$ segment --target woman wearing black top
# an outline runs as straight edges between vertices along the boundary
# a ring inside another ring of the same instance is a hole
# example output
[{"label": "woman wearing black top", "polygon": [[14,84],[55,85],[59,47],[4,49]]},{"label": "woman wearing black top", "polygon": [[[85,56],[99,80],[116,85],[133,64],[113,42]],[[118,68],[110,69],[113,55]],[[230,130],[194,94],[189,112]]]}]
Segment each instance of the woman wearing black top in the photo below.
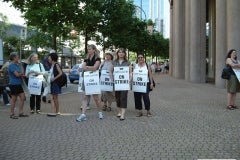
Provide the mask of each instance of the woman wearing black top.
[{"label": "woman wearing black top", "polygon": [[[101,60],[99,56],[99,53],[95,45],[92,44],[87,47],[88,52],[87,59],[85,59],[82,68],[83,66],[83,72],[88,71],[94,71],[98,70],[101,63]],[[82,104],[82,112],[80,116],[75,120],[78,121],[78,122],[86,120],[87,118],[85,114],[87,105],[87,102],[88,98],[86,94],[84,94],[84,96]],[[103,113],[100,111],[101,105],[100,101],[99,96],[98,94],[94,94],[92,95],[96,105],[97,106],[99,110],[98,115],[99,119],[103,119]],[[85,88],[83,84],[83,91],[85,91]]]}]

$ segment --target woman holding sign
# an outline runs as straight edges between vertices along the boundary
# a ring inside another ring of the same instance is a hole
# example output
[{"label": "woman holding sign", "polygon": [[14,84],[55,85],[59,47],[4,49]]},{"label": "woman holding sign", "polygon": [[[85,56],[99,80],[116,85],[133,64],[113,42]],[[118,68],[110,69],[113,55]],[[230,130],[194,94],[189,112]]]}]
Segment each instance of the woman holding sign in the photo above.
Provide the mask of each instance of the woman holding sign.
[{"label": "woman holding sign", "polygon": [[111,105],[115,100],[114,91],[113,93],[113,88],[112,73],[110,71],[112,67],[113,54],[114,53],[110,51],[106,51],[105,54],[105,60],[100,68],[101,68],[101,73],[100,82],[102,94],[101,95],[101,99],[104,103],[103,107],[103,111],[107,111],[105,110],[111,111]]},{"label": "woman holding sign", "polygon": [[130,90],[130,83],[132,76],[132,67],[129,61],[127,60],[126,55],[126,50],[122,48],[119,48],[117,52],[117,59],[113,61],[113,65],[112,69],[111,69],[114,75],[114,79],[115,93],[116,100],[118,112],[117,117],[121,118],[120,119],[120,121],[125,120],[125,114],[127,106],[127,102],[128,90]]},{"label": "woman holding sign", "polygon": [[231,49],[228,53],[226,59],[226,64],[228,67],[229,65],[231,69],[230,72],[231,76],[229,80],[227,80],[227,109],[231,110],[236,109],[237,109],[237,106],[235,105],[236,99],[236,93],[240,91],[240,87],[239,80],[237,78],[235,72],[234,74],[234,69],[240,69],[240,63],[238,59],[237,58],[237,51],[235,49]]},{"label": "woman holding sign", "polygon": [[142,98],[143,100],[146,111],[147,109],[147,116],[150,117],[153,115],[150,112],[150,102],[149,93],[150,89],[153,89],[153,80],[151,67],[147,65],[144,58],[144,54],[140,53],[142,54],[138,54],[137,64],[135,65],[133,75],[133,86],[135,105],[135,109],[138,110],[138,114],[137,117],[139,117],[143,116],[142,109]]},{"label": "woman holding sign", "polygon": [[[92,45],[88,45],[87,50],[88,50],[87,59],[85,59],[82,68],[83,68],[84,76],[83,82],[84,80],[83,91],[85,92],[82,104],[82,112],[78,118],[75,120],[79,122],[84,121],[87,119],[87,118],[85,114],[87,106],[88,96],[86,95],[92,95],[96,105],[98,108],[100,110],[101,106],[100,100],[98,95],[100,94],[98,93],[99,94],[94,93],[94,94],[89,91],[88,89],[96,84],[97,85],[99,85],[99,75],[98,71],[101,61],[100,57],[99,56],[99,52],[96,47],[95,45],[91,44]],[[92,73],[97,73],[98,81],[97,83],[94,78],[86,79],[93,75]],[[99,119],[103,119],[103,113],[100,111],[98,112],[98,117]],[[98,90],[97,88],[94,88],[93,91],[94,91]],[[100,92],[100,85],[99,87],[99,92]],[[95,72],[96,71],[98,72]]]},{"label": "woman holding sign", "polygon": [[[28,61],[28,65],[27,65],[25,74],[28,79],[28,87],[31,94],[30,99],[30,108],[32,115],[34,112],[36,106],[36,113],[39,114],[40,114],[41,100],[42,83],[38,83],[37,84],[37,80],[35,84],[37,85],[31,85],[30,82],[30,78],[35,78],[39,77],[38,81],[40,78],[41,82],[43,81],[43,74],[45,73],[45,69],[43,65],[39,62],[38,57],[39,56],[35,53],[34,53],[30,55],[27,60]],[[32,94],[31,90],[34,90],[34,92],[37,88],[39,90],[38,93],[36,93]]]}]

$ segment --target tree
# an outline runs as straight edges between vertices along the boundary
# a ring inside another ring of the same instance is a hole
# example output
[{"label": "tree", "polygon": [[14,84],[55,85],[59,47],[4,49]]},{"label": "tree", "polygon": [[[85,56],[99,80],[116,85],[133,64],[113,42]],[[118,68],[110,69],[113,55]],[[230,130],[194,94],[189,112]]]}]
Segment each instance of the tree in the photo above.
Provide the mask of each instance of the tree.
[{"label": "tree", "polygon": [[1,13],[0,14],[0,66],[3,65],[3,59],[4,55],[3,48],[3,39],[6,38],[6,33],[10,26],[9,22],[8,24],[8,20],[7,16],[6,16]]},{"label": "tree", "polygon": [[57,50],[57,45],[56,38],[61,36],[66,37],[69,33],[72,28],[72,26],[73,22],[81,16],[82,11],[79,7],[79,2],[81,1],[71,0],[54,0],[50,1],[40,0],[36,1],[20,0],[3,0],[8,2],[12,2],[13,6],[18,9],[23,13],[24,13],[24,17],[27,21],[27,25],[36,27],[37,28],[42,32],[46,32],[51,34],[53,39],[52,46],[50,46],[56,50]]}]

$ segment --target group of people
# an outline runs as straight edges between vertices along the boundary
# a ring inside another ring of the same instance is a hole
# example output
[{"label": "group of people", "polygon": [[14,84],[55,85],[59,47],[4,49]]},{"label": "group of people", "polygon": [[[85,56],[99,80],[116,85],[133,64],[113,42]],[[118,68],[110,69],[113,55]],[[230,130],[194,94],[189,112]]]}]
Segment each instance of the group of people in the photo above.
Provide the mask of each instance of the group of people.
[{"label": "group of people", "polygon": [[[137,111],[137,117],[143,116],[142,108],[143,109],[142,99],[143,100],[145,109],[148,117],[151,117],[149,92],[153,89],[153,77],[151,68],[145,61],[144,53],[139,53],[137,57],[137,63],[133,66],[127,59],[126,52],[124,48],[119,48],[116,53],[115,59],[112,51],[106,51],[105,56],[105,60],[101,63],[98,50],[95,45],[89,45],[87,48],[88,53],[86,58],[81,66],[81,76],[83,76],[85,72],[92,72],[100,70],[100,72],[108,72],[114,89],[111,91],[102,91],[101,93],[101,97],[99,97],[100,94],[86,94],[85,85],[82,85],[83,94],[82,107],[81,105],[82,110],[80,115],[76,120],[79,122],[87,120],[86,111],[89,104],[90,97],[92,96],[98,109],[98,118],[103,120],[104,116],[102,111],[111,110],[111,106],[112,102],[116,101],[117,111],[117,116],[121,121],[125,120],[125,115],[127,107],[128,95],[128,91],[131,89],[117,89],[114,85],[115,81],[114,80],[118,68],[127,67],[127,71],[128,75],[127,79],[129,86],[133,81],[134,73],[137,69],[147,74],[147,79],[144,81],[147,82],[146,89],[144,92],[134,91],[134,96],[135,108]],[[17,53],[14,52],[9,55],[10,62],[1,69],[0,72],[6,71],[9,77],[8,84],[4,85],[1,85],[1,90],[2,94],[5,93],[4,97],[5,104],[9,103],[6,97],[8,92],[6,88],[10,88],[11,108],[11,113],[10,118],[14,119],[18,119],[18,117],[28,117],[28,115],[23,113],[24,102],[26,99],[23,85],[26,79],[42,75],[43,79],[47,85],[42,88],[41,94],[30,94],[30,113],[41,113],[41,95],[46,90],[52,95],[51,104],[54,109],[54,114],[59,115],[60,113],[58,95],[61,94],[61,88],[58,84],[58,82],[63,73],[61,67],[57,62],[59,56],[54,52],[50,53],[47,58],[48,68],[46,72],[46,66],[39,62],[37,53],[34,53],[29,56],[26,68],[19,62],[19,57]],[[227,109],[231,110],[238,109],[236,105],[236,95],[240,90],[240,84],[233,69],[237,69],[240,68],[240,62],[237,58],[237,52],[235,49],[231,49],[228,53],[226,59],[226,65],[230,67],[230,79],[227,80]],[[19,97],[19,113],[16,117],[15,108],[17,97]],[[124,77],[122,81],[126,81]]]},{"label": "group of people", "polygon": [[[54,52],[50,53],[47,60],[48,68],[46,68],[45,64],[41,63],[38,58],[38,54],[34,53],[29,56],[25,66],[21,63],[17,52],[12,52],[9,57],[10,60],[8,66],[9,84],[7,85],[10,89],[11,94],[11,99],[10,118],[17,119],[20,117],[28,117],[28,115],[23,112],[24,102],[26,100],[24,82],[27,85],[30,93],[30,114],[36,113],[41,114],[41,98],[46,89],[52,95],[51,99],[51,103],[54,109],[54,114],[59,115],[60,113],[58,95],[61,94],[61,88],[58,84],[58,82],[63,73],[61,67],[57,62],[59,56]],[[114,86],[114,73],[117,68],[115,67],[127,67],[129,75],[129,89],[121,90],[114,89],[111,91],[103,91],[99,94],[86,94],[86,87],[82,84],[83,98],[81,107],[82,109],[81,113],[77,119],[78,122],[87,120],[86,111],[89,103],[91,95],[98,109],[98,118],[103,120],[104,116],[102,111],[111,110],[111,104],[116,101],[117,111],[117,116],[121,121],[125,120],[125,115],[127,107],[128,90],[130,90],[130,85],[132,81],[134,69],[146,71],[148,75],[146,90],[145,92],[134,92],[135,104],[135,108],[138,110],[137,117],[141,117],[143,115],[142,110],[143,107],[141,98],[143,101],[148,117],[152,116],[150,109],[150,100],[149,95],[150,89],[153,89],[153,80],[151,68],[145,62],[144,54],[138,54],[137,64],[133,67],[127,59],[126,50],[120,47],[116,53],[116,59],[114,59],[113,51],[106,51],[104,61],[101,63],[98,50],[95,45],[89,45],[87,48],[88,53],[86,58],[81,66],[82,76],[86,72],[96,71],[100,70],[100,72],[106,71],[106,72],[110,73],[110,77],[112,81],[112,86]],[[36,77],[42,77],[42,88],[40,94],[31,93],[29,88],[30,80]],[[16,101],[19,96],[19,108],[18,115],[15,113]],[[42,97],[45,98],[46,94]]]},{"label": "group of people", "polygon": [[[52,100],[51,103],[54,109],[56,114],[59,114],[59,109],[58,96],[61,92],[61,88],[58,84],[58,81],[62,74],[62,71],[59,64],[57,62],[58,56],[55,52],[48,54],[48,61],[50,65],[50,74],[46,73],[45,68],[42,63],[40,63],[38,59],[38,54],[34,53],[29,56],[27,60],[27,64],[25,67],[21,62],[20,64],[19,56],[15,51],[9,55],[10,62],[8,66],[7,65],[8,71],[9,80],[8,87],[10,88],[11,98],[10,118],[14,119],[18,119],[18,117],[24,117],[28,117],[28,115],[23,113],[24,102],[26,99],[24,91],[24,84],[29,82],[32,77],[36,77],[40,76],[42,77],[42,81],[50,85],[44,86],[46,87],[41,86],[41,90],[40,94],[30,93],[30,113],[36,113],[40,114],[41,110],[41,96],[42,92],[48,87],[52,96]],[[17,117],[15,112],[16,102],[19,96],[19,113]],[[48,78],[45,81],[46,74]]]},{"label": "group of people", "polygon": [[[137,117],[141,117],[143,115],[142,110],[143,106],[142,105],[142,100],[143,98],[145,108],[147,111],[147,115],[148,117],[152,116],[150,109],[150,102],[149,93],[150,89],[153,89],[153,79],[151,69],[146,63],[144,59],[144,54],[138,54],[137,64],[133,67],[127,59],[126,49],[119,48],[116,53],[116,59],[114,59],[113,52],[109,51],[105,52],[105,60],[101,65],[101,60],[99,56],[99,53],[95,45],[89,45],[87,49],[88,50],[87,57],[84,61],[82,67],[83,72],[96,71],[100,68],[100,72],[104,73],[103,72],[104,70],[109,73],[110,79],[112,79],[112,83],[114,84],[114,74],[117,67],[128,67],[128,78],[124,77],[129,80],[128,85],[132,82],[133,74],[134,69],[139,69],[147,71],[148,74],[146,90],[145,92],[134,92],[135,107],[138,111]],[[117,116],[121,121],[125,120],[125,115],[127,107],[128,89],[119,90],[115,87],[113,91],[101,91],[101,98],[99,98],[99,94],[93,94],[92,96],[98,109],[98,115],[99,119],[103,119],[103,113],[101,110],[105,111],[107,110],[111,110],[111,106],[112,102],[116,101],[117,111]],[[82,112],[76,120],[79,122],[87,120],[86,112],[87,102],[89,99],[89,95],[84,94],[82,105]],[[86,89],[84,85],[82,85],[83,92]],[[102,106],[101,101],[104,101]]]}]

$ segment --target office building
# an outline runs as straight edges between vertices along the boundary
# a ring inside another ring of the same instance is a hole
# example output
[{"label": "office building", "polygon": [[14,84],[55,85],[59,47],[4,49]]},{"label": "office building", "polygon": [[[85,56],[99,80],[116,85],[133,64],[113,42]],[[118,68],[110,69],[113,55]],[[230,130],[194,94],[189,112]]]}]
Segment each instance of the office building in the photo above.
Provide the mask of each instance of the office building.
[{"label": "office building", "polygon": [[225,87],[225,80],[221,79],[221,72],[225,64],[225,60],[228,50],[235,49],[239,52],[240,48],[240,21],[239,17],[240,13],[240,0],[171,0],[170,3],[171,7],[170,30],[170,73],[173,77],[187,80],[191,82],[200,83],[210,82],[214,84],[218,87]]},{"label": "office building", "polygon": [[169,1],[167,0],[133,0],[134,4],[138,7],[136,9],[137,11],[137,15],[142,19],[150,19],[154,22],[155,26],[154,30],[159,32],[163,34],[164,37],[169,37],[169,11]]}]

